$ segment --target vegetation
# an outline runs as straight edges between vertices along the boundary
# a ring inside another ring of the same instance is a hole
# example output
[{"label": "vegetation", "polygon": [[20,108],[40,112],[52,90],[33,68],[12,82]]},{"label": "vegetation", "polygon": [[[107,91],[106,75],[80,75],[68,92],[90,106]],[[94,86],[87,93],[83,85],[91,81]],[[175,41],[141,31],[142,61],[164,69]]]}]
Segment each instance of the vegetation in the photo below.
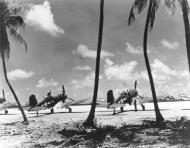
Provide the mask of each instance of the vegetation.
[{"label": "vegetation", "polygon": [[94,88],[93,99],[89,115],[85,122],[84,121],[84,125],[89,126],[89,125],[93,125],[95,123],[93,123],[94,121],[95,111],[97,99],[98,90],[99,80],[100,63],[101,53],[102,40],[103,34],[103,29],[104,13],[104,0],[100,0],[100,12],[99,27],[99,31],[98,42],[97,51],[96,62],[95,79]]},{"label": "vegetation", "polygon": [[8,85],[18,105],[19,109],[20,109],[24,119],[24,122],[27,122],[27,119],[25,113],[13,88],[11,85],[7,76],[7,72],[5,60],[5,56],[9,58],[10,52],[10,46],[7,31],[9,31],[10,35],[17,41],[24,44],[27,51],[27,46],[25,41],[21,35],[19,34],[18,29],[24,26],[24,21],[22,17],[18,15],[17,15],[20,9],[18,8],[8,8],[8,4],[4,1],[1,1],[0,4],[0,52],[2,57],[3,69],[6,82]]},{"label": "vegetation", "polygon": [[[189,72],[190,70],[190,31],[189,20],[188,16],[189,12],[189,4],[187,0],[178,0],[179,3],[181,7],[182,11],[184,24],[185,34],[186,45],[187,53],[188,62],[189,68]],[[176,8],[176,0],[165,0],[165,4],[168,9],[170,10],[171,14],[174,14],[174,12]]]},{"label": "vegetation", "polygon": [[[157,101],[156,93],[154,83],[150,66],[149,61],[147,50],[147,44],[148,36],[148,32],[152,30],[154,24],[155,16],[157,10],[159,5],[159,0],[149,0],[149,4],[148,11],[146,19],[145,27],[144,31],[143,44],[143,49],[145,62],[149,78],[152,94],[154,105],[156,117],[156,121],[159,122],[165,121],[159,109]],[[148,0],[135,0],[135,1],[131,9],[128,21],[129,26],[130,25],[135,21],[135,17],[134,10],[137,9],[138,14],[142,12],[142,10],[146,7]]]}]

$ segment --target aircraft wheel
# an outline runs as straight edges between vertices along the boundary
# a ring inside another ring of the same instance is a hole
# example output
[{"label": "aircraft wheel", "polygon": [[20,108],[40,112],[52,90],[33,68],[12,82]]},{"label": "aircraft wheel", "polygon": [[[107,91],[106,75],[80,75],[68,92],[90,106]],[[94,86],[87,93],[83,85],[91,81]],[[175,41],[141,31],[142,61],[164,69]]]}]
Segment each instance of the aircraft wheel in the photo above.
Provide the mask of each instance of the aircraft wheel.
[{"label": "aircraft wheel", "polygon": [[122,107],[120,108],[121,112],[124,112],[124,108]]},{"label": "aircraft wheel", "polygon": [[8,114],[8,110],[5,110],[5,115]]},{"label": "aircraft wheel", "polygon": [[52,107],[51,112],[52,115],[54,113],[54,109]]},{"label": "aircraft wheel", "polygon": [[69,108],[69,113],[73,112],[72,111],[72,108]]}]

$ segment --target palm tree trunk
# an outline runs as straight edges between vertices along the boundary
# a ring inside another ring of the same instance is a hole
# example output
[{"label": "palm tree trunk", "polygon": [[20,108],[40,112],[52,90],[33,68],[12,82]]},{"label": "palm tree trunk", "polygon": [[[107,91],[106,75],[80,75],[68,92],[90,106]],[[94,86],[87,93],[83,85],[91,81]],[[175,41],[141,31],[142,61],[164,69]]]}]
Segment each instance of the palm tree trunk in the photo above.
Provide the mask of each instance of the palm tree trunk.
[{"label": "palm tree trunk", "polygon": [[153,79],[150,66],[147,52],[147,42],[149,27],[150,15],[152,4],[152,0],[150,0],[149,5],[146,21],[144,33],[143,44],[144,55],[146,67],[147,69],[147,71],[149,78],[152,94],[155,111],[156,119],[157,122],[161,122],[165,120],[164,119],[161,113],[160,112],[157,101],[156,93]]},{"label": "palm tree trunk", "polygon": [[104,0],[101,0],[100,3],[100,11],[99,28],[98,45],[97,49],[96,66],[95,75],[95,79],[94,90],[93,99],[90,112],[85,122],[84,121],[84,125],[93,125],[94,121],[95,111],[97,99],[98,88],[99,82],[99,78],[100,64],[101,48],[102,44],[103,30],[104,13],[103,10],[104,12]]},{"label": "palm tree trunk", "polygon": [[14,97],[17,103],[19,108],[21,111],[22,115],[24,119],[24,122],[28,123],[28,121],[26,117],[25,113],[19,101],[17,96],[16,95],[16,94],[9,81],[7,75],[6,65],[5,60],[4,51],[2,48],[2,58],[3,68],[5,79]]},{"label": "palm tree trunk", "polygon": [[188,3],[187,0],[182,0],[182,8],[183,16],[185,31],[186,44],[187,52],[188,62],[189,68],[189,72],[190,70],[190,28],[189,24],[188,11],[187,7]]}]

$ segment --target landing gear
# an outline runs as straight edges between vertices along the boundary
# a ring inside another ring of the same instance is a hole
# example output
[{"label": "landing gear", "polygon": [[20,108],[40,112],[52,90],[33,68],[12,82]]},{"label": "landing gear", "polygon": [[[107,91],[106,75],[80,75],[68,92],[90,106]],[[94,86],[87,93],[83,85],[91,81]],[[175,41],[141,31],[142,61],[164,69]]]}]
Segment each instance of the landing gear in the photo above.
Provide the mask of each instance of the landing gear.
[{"label": "landing gear", "polygon": [[124,108],[122,107],[120,107],[120,111],[123,112],[124,112]]},{"label": "landing gear", "polygon": [[38,111],[36,111],[37,117],[39,116],[38,113]]},{"label": "landing gear", "polygon": [[113,108],[113,115],[115,115],[115,108]]},{"label": "landing gear", "polygon": [[142,110],[145,111],[145,106],[142,104],[141,103]]},{"label": "landing gear", "polygon": [[54,109],[52,107],[51,112],[52,115],[54,113]]},{"label": "landing gear", "polygon": [[5,115],[8,114],[8,110],[5,109]]},{"label": "landing gear", "polygon": [[72,108],[68,108],[70,114],[72,112]]}]

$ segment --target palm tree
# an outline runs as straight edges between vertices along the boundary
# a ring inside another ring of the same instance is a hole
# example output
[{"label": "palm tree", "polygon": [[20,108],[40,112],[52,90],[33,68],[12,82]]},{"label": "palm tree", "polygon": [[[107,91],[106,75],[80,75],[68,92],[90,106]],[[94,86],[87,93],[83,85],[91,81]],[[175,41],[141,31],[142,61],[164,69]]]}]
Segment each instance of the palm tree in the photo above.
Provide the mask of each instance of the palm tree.
[{"label": "palm tree", "polygon": [[94,120],[95,112],[97,97],[99,81],[99,77],[100,65],[101,47],[102,45],[103,29],[104,13],[104,0],[100,0],[100,10],[99,27],[98,43],[97,50],[96,62],[95,79],[94,88],[93,99],[90,112],[87,118],[84,123],[85,126],[92,125],[94,125]]},{"label": "palm tree", "polygon": [[[143,47],[145,62],[150,83],[152,94],[154,106],[155,109],[156,119],[157,122],[161,122],[165,120],[164,119],[159,109],[157,101],[156,93],[153,79],[149,62],[147,51],[147,46],[148,32],[152,30],[154,23],[156,11],[157,11],[159,4],[160,1],[158,0],[149,0],[149,4],[148,11],[146,19],[145,27],[144,32],[143,43]],[[139,15],[146,6],[148,2],[148,0],[135,0],[135,1],[131,9],[128,21],[128,24],[131,25],[135,20],[134,8],[135,10],[136,8]]]},{"label": "palm tree", "polygon": [[[188,16],[189,10],[189,5],[187,1],[188,0],[178,0],[179,3],[181,7],[182,11],[184,24],[185,32],[186,44],[187,54],[189,69],[190,72],[190,31],[189,20]],[[174,12],[176,7],[175,4],[175,0],[165,0],[165,4],[170,11],[171,9],[172,15]]]},{"label": "palm tree", "polygon": [[19,43],[24,43],[26,49],[27,51],[27,46],[25,41],[21,35],[19,34],[18,29],[23,26],[24,26],[24,21],[22,17],[17,15],[19,9],[15,8],[16,9],[10,8],[12,9],[8,8],[8,4],[4,1],[1,1],[0,4],[0,52],[2,57],[3,69],[6,82],[8,85],[18,105],[19,109],[20,109],[24,119],[24,123],[25,121],[27,124],[27,119],[24,111],[14,90],[10,83],[8,78],[7,76],[7,72],[5,60],[5,56],[9,58],[10,50],[10,46],[8,38],[7,30],[9,30],[10,35],[17,41],[21,42]]}]

